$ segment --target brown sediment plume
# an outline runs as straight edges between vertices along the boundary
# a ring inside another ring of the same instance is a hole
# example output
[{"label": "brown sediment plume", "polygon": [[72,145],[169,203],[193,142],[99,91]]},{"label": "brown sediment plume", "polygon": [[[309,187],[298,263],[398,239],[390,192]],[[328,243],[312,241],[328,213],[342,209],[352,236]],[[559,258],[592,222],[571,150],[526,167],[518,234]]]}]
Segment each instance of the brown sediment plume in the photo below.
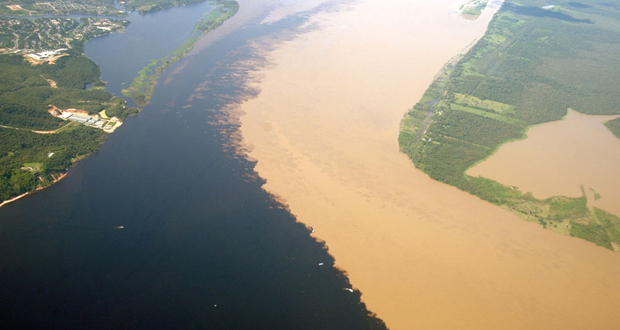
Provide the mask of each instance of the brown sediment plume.
[{"label": "brown sediment plume", "polygon": [[414,167],[407,157],[398,151],[397,139],[400,121],[407,109],[418,101],[442,65],[484,32],[494,10],[487,10],[476,22],[467,22],[448,10],[451,0],[365,0],[340,10],[317,14],[311,19],[314,29],[291,40],[277,41],[277,47],[264,54],[270,63],[255,73],[254,85],[261,93],[240,105],[241,131],[248,155],[257,160],[256,171],[266,180],[265,189],[283,198],[298,220],[314,228],[316,237],[326,242],[339,267],[347,271],[352,284],[363,293],[362,300],[392,329],[619,329],[620,319],[617,312],[620,306],[620,260],[618,255],[585,241],[558,235],[521,220],[511,213],[454,188],[434,181]]}]

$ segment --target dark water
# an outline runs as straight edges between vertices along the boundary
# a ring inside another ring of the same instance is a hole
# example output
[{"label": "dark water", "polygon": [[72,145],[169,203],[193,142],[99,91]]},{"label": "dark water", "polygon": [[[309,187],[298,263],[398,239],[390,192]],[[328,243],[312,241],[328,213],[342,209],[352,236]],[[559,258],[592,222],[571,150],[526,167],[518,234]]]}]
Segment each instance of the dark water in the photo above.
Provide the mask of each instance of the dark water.
[{"label": "dark water", "polygon": [[[332,266],[334,262],[323,246],[310,237],[309,231],[261,189],[263,181],[252,173],[254,165],[225,147],[235,126],[214,125],[222,106],[248,92],[243,86],[243,69],[236,64],[253,56],[244,46],[250,38],[295,28],[303,19],[295,18],[286,22],[267,26],[250,25],[211,45],[195,56],[182,60],[164,72],[149,105],[136,117],[131,118],[111,136],[100,151],[72,169],[66,179],[51,187],[0,209],[0,320],[2,328],[89,329],[93,328],[264,329],[361,329],[382,328],[381,322],[369,316],[358,294],[343,289],[351,287],[346,277]],[[102,70],[110,82],[123,80],[116,75],[125,72],[102,64]],[[198,97],[190,98],[198,84],[205,87]],[[102,48],[101,52],[113,53],[114,49]]]},{"label": "dark water", "polygon": [[107,89],[118,96],[122,96],[121,91],[129,86],[140,70],[152,60],[161,58],[177,49],[183,42],[195,35],[194,26],[197,21],[208,13],[211,8],[209,1],[188,6],[167,9],[146,15],[141,15],[133,11],[126,19],[132,23],[121,33],[114,33],[102,38],[96,38],[86,43],[85,54],[102,68],[102,80],[108,82]]}]

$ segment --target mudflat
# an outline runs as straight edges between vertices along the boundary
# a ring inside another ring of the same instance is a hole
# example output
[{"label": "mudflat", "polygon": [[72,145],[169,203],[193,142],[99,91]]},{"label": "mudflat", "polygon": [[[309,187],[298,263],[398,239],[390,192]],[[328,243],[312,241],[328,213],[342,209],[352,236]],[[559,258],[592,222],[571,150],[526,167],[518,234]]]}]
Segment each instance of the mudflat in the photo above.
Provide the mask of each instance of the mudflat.
[{"label": "mudflat", "polygon": [[449,9],[458,7],[458,0],[367,0],[340,6],[339,10],[319,13],[310,19],[311,31],[284,40],[268,39],[255,43],[270,62],[253,73],[253,86],[260,90],[258,96],[239,105],[243,143],[249,156],[257,160],[256,172],[268,181],[263,188],[284,200],[298,220],[314,228],[317,239],[325,240],[338,266],[347,271],[353,285],[363,293],[362,300],[393,329],[620,329],[620,318],[617,311],[620,306],[620,256],[586,241],[559,235],[518,219],[515,215],[452,187],[434,181],[416,169],[407,157],[398,151],[399,122],[407,110],[419,100],[437,72],[446,62],[483,33],[495,9],[486,11],[474,22],[464,20]]}]

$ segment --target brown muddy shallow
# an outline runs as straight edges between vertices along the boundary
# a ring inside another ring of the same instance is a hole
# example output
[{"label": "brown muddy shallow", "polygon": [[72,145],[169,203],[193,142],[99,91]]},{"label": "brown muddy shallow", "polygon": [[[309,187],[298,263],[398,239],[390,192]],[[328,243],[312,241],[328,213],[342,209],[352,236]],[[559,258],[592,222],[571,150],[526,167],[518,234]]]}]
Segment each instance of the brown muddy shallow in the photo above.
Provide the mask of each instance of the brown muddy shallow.
[{"label": "brown muddy shallow", "polygon": [[265,54],[270,63],[254,74],[254,86],[261,90],[258,96],[240,105],[243,139],[251,157],[259,160],[256,169],[267,181],[265,189],[282,198],[300,221],[314,228],[316,237],[326,241],[339,266],[347,271],[353,285],[363,292],[362,300],[393,329],[620,329],[620,262],[619,255],[581,240],[554,234],[455,188],[433,181],[415,168],[406,156],[398,152],[397,137],[402,116],[421,96],[443,64],[483,33],[494,10],[487,10],[477,22],[467,22],[448,9],[459,6],[450,0],[367,0],[312,17],[316,28],[287,41],[262,40],[256,45],[267,45]]},{"label": "brown muddy shallow", "polygon": [[582,114],[570,109],[565,119],[532,127],[527,133],[528,139],[505,144],[491,157],[468,171],[469,175],[486,177],[505,184],[519,187],[521,191],[532,192],[538,199],[561,195],[577,197],[582,196],[581,185],[589,192],[593,190],[601,195],[601,199],[596,201],[590,195],[589,202],[593,205],[620,216],[620,152],[620,141],[604,126],[604,122],[618,116],[595,116]]}]

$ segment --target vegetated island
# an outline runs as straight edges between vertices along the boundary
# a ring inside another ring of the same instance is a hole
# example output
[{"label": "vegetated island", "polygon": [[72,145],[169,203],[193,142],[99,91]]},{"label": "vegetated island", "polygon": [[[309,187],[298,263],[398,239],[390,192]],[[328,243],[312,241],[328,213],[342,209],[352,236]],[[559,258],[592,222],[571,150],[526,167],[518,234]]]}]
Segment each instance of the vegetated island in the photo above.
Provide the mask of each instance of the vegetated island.
[{"label": "vegetated island", "polygon": [[[605,115],[620,114],[620,95],[617,91],[617,79],[620,75],[620,64],[617,60],[620,38],[620,6],[591,0],[574,1],[554,1],[555,5],[536,0],[506,0],[491,22],[485,35],[465,54],[445,66],[425,93],[423,97],[403,118],[399,137],[400,150],[409,156],[416,166],[434,179],[449,184],[509,210],[526,220],[538,222],[548,229],[564,234],[583,238],[604,247],[618,251],[620,246],[620,218],[598,208],[588,209],[585,191],[579,199],[562,196],[538,199],[528,192],[522,192],[516,187],[508,187],[490,179],[465,175],[466,170],[490,156],[504,143],[525,138],[525,133],[530,126],[561,119],[569,107],[583,113]],[[620,139],[620,119],[606,122],[607,127]]]},{"label": "vegetated island", "polygon": [[182,58],[190,51],[201,37],[222,24],[229,18],[233,16],[237,13],[239,6],[237,2],[233,0],[209,0],[214,7],[206,16],[196,23],[194,34],[191,38],[186,41],[173,52],[162,58],[153,60],[139,72],[138,76],[133,81],[130,86],[122,91],[125,96],[133,99],[137,106],[143,106],[148,104],[158,79],[165,68]]},{"label": "vegetated island", "polygon": [[[108,133],[112,132],[129,116],[137,113],[140,109],[128,107],[124,100],[107,92],[98,66],[84,55],[84,45],[88,40],[114,32],[127,26],[129,21],[99,17],[85,17],[78,20],[67,17],[20,18],[12,11],[10,17],[0,17],[0,206],[32,191],[46,187],[59,180],[73,163],[97,151],[103,144]],[[51,14],[85,13],[61,1],[55,1],[47,5],[57,9]],[[23,8],[39,8],[48,2],[22,3],[18,2],[3,3],[3,7],[17,12]],[[205,31],[210,31],[222,22],[215,20],[202,22]],[[92,1],[88,4],[106,7],[112,1]],[[174,60],[181,58],[186,52],[174,53]],[[160,7],[164,8],[187,3],[177,1],[172,5]],[[50,12],[39,10],[31,15]],[[159,75],[165,66],[158,68]],[[215,1],[230,3],[235,1]]]},{"label": "vegetated island", "polygon": [[481,15],[483,10],[487,7],[488,0],[470,0],[470,1],[460,6],[459,10],[462,16],[468,19],[477,19]]}]

